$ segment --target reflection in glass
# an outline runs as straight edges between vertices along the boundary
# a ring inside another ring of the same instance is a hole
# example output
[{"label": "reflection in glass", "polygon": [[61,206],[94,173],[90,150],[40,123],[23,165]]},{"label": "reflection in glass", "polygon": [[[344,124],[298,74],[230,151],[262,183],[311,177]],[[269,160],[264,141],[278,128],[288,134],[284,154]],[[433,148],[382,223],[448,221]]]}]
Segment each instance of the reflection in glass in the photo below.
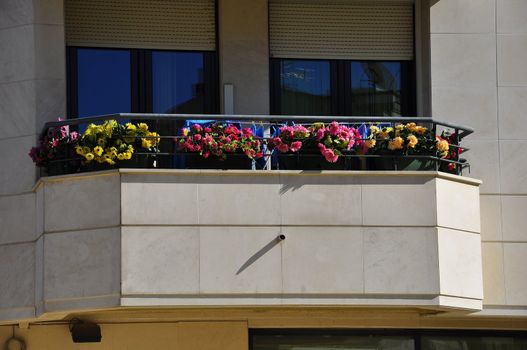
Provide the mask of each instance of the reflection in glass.
[{"label": "reflection in glass", "polygon": [[403,336],[380,336],[382,335],[360,336],[332,335],[255,335],[253,338],[253,350],[371,350],[414,350],[415,346],[412,338]]},{"label": "reflection in glass", "polygon": [[131,112],[131,79],[130,52],[126,50],[86,49],[78,49],[77,55],[78,91],[78,117],[83,117],[114,113],[122,113]]},{"label": "reflection in glass", "polygon": [[204,65],[204,58],[202,53],[158,51],[152,53],[152,71],[153,93],[153,113],[205,113],[204,98],[204,79],[203,75]]},{"label": "reflection in glass", "polygon": [[527,350],[527,338],[502,337],[494,337],[488,336],[474,337],[453,336],[449,337],[445,336],[427,336],[422,338],[422,349],[425,350]]},{"label": "reflection in glass", "polygon": [[294,60],[283,60],[280,65],[281,101],[280,114],[299,115],[328,115],[331,113],[330,96],[330,63],[326,61]]},{"label": "reflection in glass", "polygon": [[351,63],[352,99],[352,115],[357,116],[402,116],[401,99],[401,62],[395,62],[355,61]]}]

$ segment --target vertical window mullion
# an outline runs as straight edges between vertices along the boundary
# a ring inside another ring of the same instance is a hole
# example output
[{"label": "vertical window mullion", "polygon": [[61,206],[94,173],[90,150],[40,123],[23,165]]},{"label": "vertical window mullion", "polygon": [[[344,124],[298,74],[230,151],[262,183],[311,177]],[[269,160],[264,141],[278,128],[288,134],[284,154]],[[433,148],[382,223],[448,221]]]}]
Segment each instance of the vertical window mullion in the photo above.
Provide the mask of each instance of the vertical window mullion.
[{"label": "vertical window mullion", "polygon": [[342,90],[341,87],[342,83],[341,74],[341,66],[340,61],[332,60],[330,63],[330,88],[331,110],[331,115],[342,115],[341,104],[343,100],[341,94]]},{"label": "vertical window mullion", "polygon": [[141,113],[141,101],[140,86],[141,86],[139,70],[140,64],[140,52],[136,49],[132,49],[130,52],[130,66],[131,88],[131,104],[132,102],[131,111],[134,113]]},{"label": "vertical window mullion", "polygon": [[280,77],[281,71],[280,66],[281,64],[279,59],[270,59],[270,94],[271,106],[270,111],[272,115],[280,114],[281,98],[281,92]]},{"label": "vertical window mullion", "polygon": [[211,114],[218,113],[219,97],[219,88],[218,73],[218,62],[216,52],[205,52],[203,56],[204,58],[204,103],[205,113],[209,113]]},{"label": "vertical window mullion", "polygon": [[142,112],[147,113],[153,113],[153,89],[152,66],[152,50],[143,50],[143,54],[142,65],[140,68],[140,75],[142,78],[142,95],[143,101]]},{"label": "vertical window mullion", "polygon": [[77,48],[71,47],[67,47],[66,53],[67,75],[66,83],[67,85],[67,118],[78,118],[78,73],[77,52]]}]

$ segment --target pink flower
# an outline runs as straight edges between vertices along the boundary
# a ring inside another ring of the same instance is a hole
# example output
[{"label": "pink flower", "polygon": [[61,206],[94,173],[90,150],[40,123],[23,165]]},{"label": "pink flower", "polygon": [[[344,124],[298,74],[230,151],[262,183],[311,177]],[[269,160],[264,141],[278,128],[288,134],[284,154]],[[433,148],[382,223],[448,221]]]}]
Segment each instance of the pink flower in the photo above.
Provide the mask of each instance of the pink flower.
[{"label": "pink flower", "polygon": [[273,144],[276,146],[278,146],[282,144],[282,141],[280,137],[274,137],[272,140]]},{"label": "pink flower", "polygon": [[329,131],[331,135],[335,136],[339,133],[340,129],[340,125],[335,121],[331,122],[328,128]]},{"label": "pink flower", "polygon": [[290,150],[293,152],[298,152],[302,146],[302,142],[298,141],[296,141],[291,143]]},{"label": "pink flower", "polygon": [[192,137],[197,141],[200,141],[202,138],[201,134],[196,134]]},{"label": "pink flower", "polygon": [[191,126],[192,130],[199,133],[200,132],[202,131],[202,127],[198,124],[195,124]]},{"label": "pink flower", "polygon": [[333,150],[327,148],[323,154],[323,155],[328,162],[333,163],[337,162],[339,156],[334,153]]},{"label": "pink flower", "polygon": [[280,152],[285,153],[289,151],[289,148],[287,144],[283,143],[282,143],[278,145],[277,144],[277,148]]},{"label": "pink flower", "polygon": [[339,156],[335,154],[333,150],[325,147],[322,143],[319,143],[318,146],[321,153],[324,156],[326,160],[327,161],[331,163],[335,163],[338,159]]},{"label": "pink flower", "polygon": [[210,152],[209,151],[205,151],[204,153],[203,151],[202,157],[204,158],[208,158],[210,154]]},{"label": "pink flower", "polygon": [[243,128],[242,130],[242,134],[245,136],[252,136],[253,134],[253,132],[251,128]]},{"label": "pink flower", "polygon": [[211,133],[212,131],[213,130],[209,127],[207,127],[203,130],[207,133]]},{"label": "pink flower", "polygon": [[78,132],[74,131],[72,133],[71,131],[70,137],[72,141],[76,141],[77,140],[79,135]]},{"label": "pink flower", "polygon": [[319,141],[323,138],[324,138],[325,134],[325,129],[321,129],[317,130],[316,138],[318,142]]}]

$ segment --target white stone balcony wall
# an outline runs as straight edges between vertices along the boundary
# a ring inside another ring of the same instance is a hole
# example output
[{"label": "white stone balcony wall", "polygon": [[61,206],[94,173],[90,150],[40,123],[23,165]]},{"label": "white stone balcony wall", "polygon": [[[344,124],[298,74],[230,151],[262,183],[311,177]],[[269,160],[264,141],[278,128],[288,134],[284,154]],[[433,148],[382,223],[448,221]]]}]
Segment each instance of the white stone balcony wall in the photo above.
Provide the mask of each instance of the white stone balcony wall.
[{"label": "white stone balcony wall", "polygon": [[[35,291],[37,317],[47,312],[124,306],[239,305],[345,305],[411,307],[476,311],[483,307],[479,201],[479,180],[433,172],[352,172],[149,170],[120,169],[111,171],[44,178],[36,185],[38,228],[42,234],[36,244]],[[34,273],[16,265],[2,268],[19,269],[20,275]],[[275,240],[281,233],[287,237],[282,241]]]}]

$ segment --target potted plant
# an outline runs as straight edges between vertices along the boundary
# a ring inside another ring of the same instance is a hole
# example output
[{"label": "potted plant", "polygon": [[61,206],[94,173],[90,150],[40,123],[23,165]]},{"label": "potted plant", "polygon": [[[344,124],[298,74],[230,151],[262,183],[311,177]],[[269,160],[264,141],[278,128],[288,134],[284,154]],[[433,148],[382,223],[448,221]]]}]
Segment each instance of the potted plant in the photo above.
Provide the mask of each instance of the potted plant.
[{"label": "potted plant", "polygon": [[[460,158],[460,154],[464,152],[463,148],[459,147],[456,133],[451,133],[447,131],[443,131],[441,135],[437,137],[437,151],[439,157],[445,160],[441,162],[439,168],[441,171],[456,174],[460,173],[462,165],[456,162],[465,163],[467,159]],[[450,159],[453,162],[449,162]]]},{"label": "potted plant", "polygon": [[204,126],[197,124],[192,125],[191,127],[182,129],[182,136],[177,140],[178,144],[178,149],[186,153],[185,158],[185,167],[189,168],[212,169],[251,169],[253,159],[257,159],[263,157],[262,147],[262,143],[254,134],[251,128],[244,128],[241,130],[236,126],[232,124],[218,123],[214,123],[209,126]]},{"label": "potted plant", "polygon": [[376,170],[435,170],[437,165],[435,159],[426,158],[426,156],[436,156],[438,145],[432,131],[425,127],[412,122],[405,124],[396,124],[395,126],[379,127],[375,125],[370,126],[370,135],[364,145],[367,152],[381,157],[374,159],[373,163]]},{"label": "potted plant", "polygon": [[79,134],[74,131],[70,132],[69,126],[54,127],[47,129],[46,133],[41,136],[37,146],[31,148],[29,155],[38,167],[42,168],[46,175],[50,176],[55,175],[59,175],[77,171],[80,165],[79,160],[75,157],[74,146],[79,138]]},{"label": "potted plant", "polygon": [[357,129],[343,125],[334,121],[328,125],[321,123],[314,123],[307,128],[301,125],[289,126],[284,126],[279,129],[280,133],[270,141],[270,148],[279,152],[279,165],[281,169],[327,170],[340,170],[352,168],[358,168],[358,160],[353,164],[343,156],[347,154],[351,154],[357,151],[360,147],[362,143],[362,137]]},{"label": "potted plant", "polygon": [[148,157],[133,157],[136,151],[157,153],[160,140],[159,134],[149,131],[147,123],[141,123],[135,124],[131,123],[121,124],[114,120],[109,120],[100,125],[90,124],[75,147],[75,152],[83,158],[83,168],[89,170],[99,170],[108,168],[109,166],[126,167],[138,167],[142,168],[150,166],[151,163]]}]

